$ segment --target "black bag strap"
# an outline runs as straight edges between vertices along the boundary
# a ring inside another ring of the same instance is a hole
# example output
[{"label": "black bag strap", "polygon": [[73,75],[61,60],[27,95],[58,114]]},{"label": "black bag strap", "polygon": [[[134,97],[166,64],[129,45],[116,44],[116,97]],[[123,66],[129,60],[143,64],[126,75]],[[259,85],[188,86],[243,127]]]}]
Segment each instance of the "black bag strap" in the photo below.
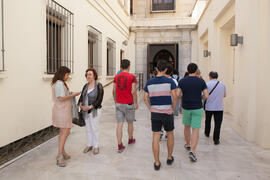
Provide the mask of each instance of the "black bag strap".
[{"label": "black bag strap", "polygon": [[219,83],[219,80],[214,87],[210,92],[209,94],[210,96],[215,89]]},{"label": "black bag strap", "polygon": [[[219,83],[219,80],[211,91],[210,90],[209,97],[215,89]],[[207,99],[206,99],[203,104],[203,107],[205,111],[205,107],[206,105]]]}]

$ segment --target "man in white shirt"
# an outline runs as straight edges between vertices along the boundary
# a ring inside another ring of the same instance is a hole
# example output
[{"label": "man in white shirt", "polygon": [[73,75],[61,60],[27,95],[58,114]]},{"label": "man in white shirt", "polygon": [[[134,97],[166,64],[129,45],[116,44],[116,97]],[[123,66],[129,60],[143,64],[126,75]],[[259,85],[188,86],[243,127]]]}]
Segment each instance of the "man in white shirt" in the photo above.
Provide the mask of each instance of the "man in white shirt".
[{"label": "man in white shirt", "polygon": [[223,98],[226,97],[226,89],[225,85],[221,82],[217,80],[218,76],[218,73],[216,72],[211,71],[209,74],[209,78],[210,80],[207,84],[208,91],[211,93],[208,98],[205,105],[205,119],[206,117],[205,124],[205,132],[204,132],[206,137],[209,137],[210,132],[211,128],[211,119],[214,114],[214,119],[215,125],[214,130],[213,141],[214,139],[214,144],[217,145],[220,143],[220,132],[223,116],[224,105],[223,104]]}]

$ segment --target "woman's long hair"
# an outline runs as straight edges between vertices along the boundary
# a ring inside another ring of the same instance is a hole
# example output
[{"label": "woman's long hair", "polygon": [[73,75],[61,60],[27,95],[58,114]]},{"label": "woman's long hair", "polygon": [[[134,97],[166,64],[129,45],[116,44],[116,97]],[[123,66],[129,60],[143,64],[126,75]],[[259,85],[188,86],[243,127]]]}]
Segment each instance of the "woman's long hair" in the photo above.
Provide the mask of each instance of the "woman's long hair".
[{"label": "woman's long hair", "polygon": [[68,67],[64,66],[61,66],[54,75],[54,77],[53,77],[51,85],[52,85],[58,80],[59,80],[63,81],[65,86],[66,86],[67,90],[68,88],[68,87],[66,83],[65,84],[64,79],[65,74],[70,73],[71,71]]}]

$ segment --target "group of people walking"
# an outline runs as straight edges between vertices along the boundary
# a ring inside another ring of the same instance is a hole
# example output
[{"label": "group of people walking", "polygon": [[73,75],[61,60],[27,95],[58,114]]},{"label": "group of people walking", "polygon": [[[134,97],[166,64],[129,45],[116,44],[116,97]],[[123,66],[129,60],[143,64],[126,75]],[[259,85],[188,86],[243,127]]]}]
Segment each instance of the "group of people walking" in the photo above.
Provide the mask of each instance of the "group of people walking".
[{"label": "group of people walking", "polygon": [[209,137],[210,133],[212,115],[214,115],[215,127],[213,139],[215,146],[219,144],[220,133],[223,111],[223,99],[226,95],[226,89],[224,84],[217,80],[218,76],[217,72],[210,72],[209,75],[210,81],[206,84],[200,74],[198,67],[195,63],[190,63],[187,67],[187,72],[184,77],[177,82],[172,77],[171,68],[166,61],[162,60],[157,63],[156,76],[147,81],[144,90],[145,91],[144,98],[145,103],[151,113],[151,119],[153,135],[153,139],[152,148],[155,160],[154,165],[154,170],[159,170],[161,166],[159,158],[159,136],[163,127],[167,134],[167,146],[168,150],[167,165],[171,165],[174,161],[173,153],[174,143],[174,112],[176,109],[178,99],[180,101],[179,110],[182,115],[182,122],[184,126],[184,132],[185,142],[184,147],[189,153],[189,157],[192,162],[197,162],[196,152],[196,148],[198,144],[199,136],[199,130],[201,127],[201,123],[203,115],[203,100],[206,115],[205,128],[205,133],[206,137]]},{"label": "group of people walking", "polygon": [[[203,115],[203,99],[206,117],[205,126],[205,136],[209,138],[211,126],[211,118],[214,114],[215,126],[213,141],[217,146],[220,142],[220,132],[223,114],[223,98],[226,94],[226,89],[224,84],[217,80],[218,76],[217,72],[210,72],[209,76],[210,80],[207,84],[198,74],[198,66],[192,62],[187,66],[188,75],[181,79],[165,60],[160,60],[157,64],[155,76],[147,81],[144,88],[144,101],[151,114],[151,124],[153,133],[152,148],[154,159],[154,169],[159,170],[161,166],[159,158],[159,145],[162,129],[166,130],[168,152],[167,165],[172,165],[174,161],[173,153],[174,147],[174,116],[182,112],[182,120],[184,127],[185,142],[184,147],[189,153],[189,157],[192,162],[197,162],[196,149],[199,138],[199,132]],[[71,93],[66,83],[70,74],[70,70],[66,67],[60,67],[53,77],[52,84],[52,92],[54,103],[52,115],[53,126],[60,128],[58,147],[58,154],[56,160],[58,166],[65,167],[68,161],[71,157],[65,150],[64,146],[67,138],[69,136],[72,125],[71,99],[80,95],[78,104],[83,113],[86,127],[87,137],[87,145],[83,151],[85,154],[93,149],[93,154],[99,154],[99,120],[101,117],[101,110],[103,97],[104,93],[102,84],[97,82],[98,76],[95,69],[91,68],[86,70],[85,75],[87,82],[83,87],[81,92],[75,92]],[[121,71],[115,76],[113,86],[113,96],[115,104],[115,115],[117,124],[116,133],[119,154],[125,150],[125,146],[122,141],[123,131],[123,124],[126,120],[128,124],[128,146],[133,144],[137,141],[133,135],[134,129],[133,123],[135,120],[135,112],[138,108],[138,103],[136,85],[137,81],[135,76],[129,73],[130,67],[130,61],[126,59],[121,61]]]},{"label": "group of people walking", "polygon": [[[64,167],[68,164],[66,160],[72,158],[65,150],[64,146],[71,129],[73,125],[72,120],[72,103],[71,99],[80,95],[78,102],[78,105],[83,113],[83,118],[85,122],[87,138],[87,145],[83,151],[83,154],[93,150],[93,154],[95,155],[99,153],[99,121],[101,117],[102,99],[103,101],[104,92],[102,84],[98,82],[97,83],[98,75],[94,68],[90,68],[86,70],[85,75],[87,82],[83,87],[81,92],[70,92],[70,91],[66,82],[68,79],[71,72],[69,68],[63,66],[58,69],[53,78],[52,83],[52,95],[54,103],[52,113],[52,125],[60,129],[58,140],[58,154],[56,158],[56,164],[60,167]],[[135,110],[138,109],[136,84],[137,82],[135,76],[129,73],[130,67],[130,61],[125,59],[121,63],[121,72],[115,76],[113,90],[113,95],[115,103],[117,124],[116,133],[118,144],[118,152],[120,153],[124,151],[125,147],[122,142],[122,134],[123,124],[125,120],[128,122],[128,131],[129,139],[128,144],[134,144],[136,141],[133,135],[133,123],[135,120]]]}]

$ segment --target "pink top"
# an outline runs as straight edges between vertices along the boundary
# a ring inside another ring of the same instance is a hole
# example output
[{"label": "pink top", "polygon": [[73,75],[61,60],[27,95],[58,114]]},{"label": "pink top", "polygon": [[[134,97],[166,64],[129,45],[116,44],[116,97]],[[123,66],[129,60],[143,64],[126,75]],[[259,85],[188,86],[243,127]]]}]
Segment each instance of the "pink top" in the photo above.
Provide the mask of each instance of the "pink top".
[{"label": "pink top", "polygon": [[52,111],[52,125],[59,128],[70,128],[73,126],[72,119],[72,106],[71,101],[70,99],[65,101],[60,101],[56,98],[61,97],[63,97],[69,94],[69,92],[62,81],[58,80],[52,87],[52,96],[54,103]]}]

